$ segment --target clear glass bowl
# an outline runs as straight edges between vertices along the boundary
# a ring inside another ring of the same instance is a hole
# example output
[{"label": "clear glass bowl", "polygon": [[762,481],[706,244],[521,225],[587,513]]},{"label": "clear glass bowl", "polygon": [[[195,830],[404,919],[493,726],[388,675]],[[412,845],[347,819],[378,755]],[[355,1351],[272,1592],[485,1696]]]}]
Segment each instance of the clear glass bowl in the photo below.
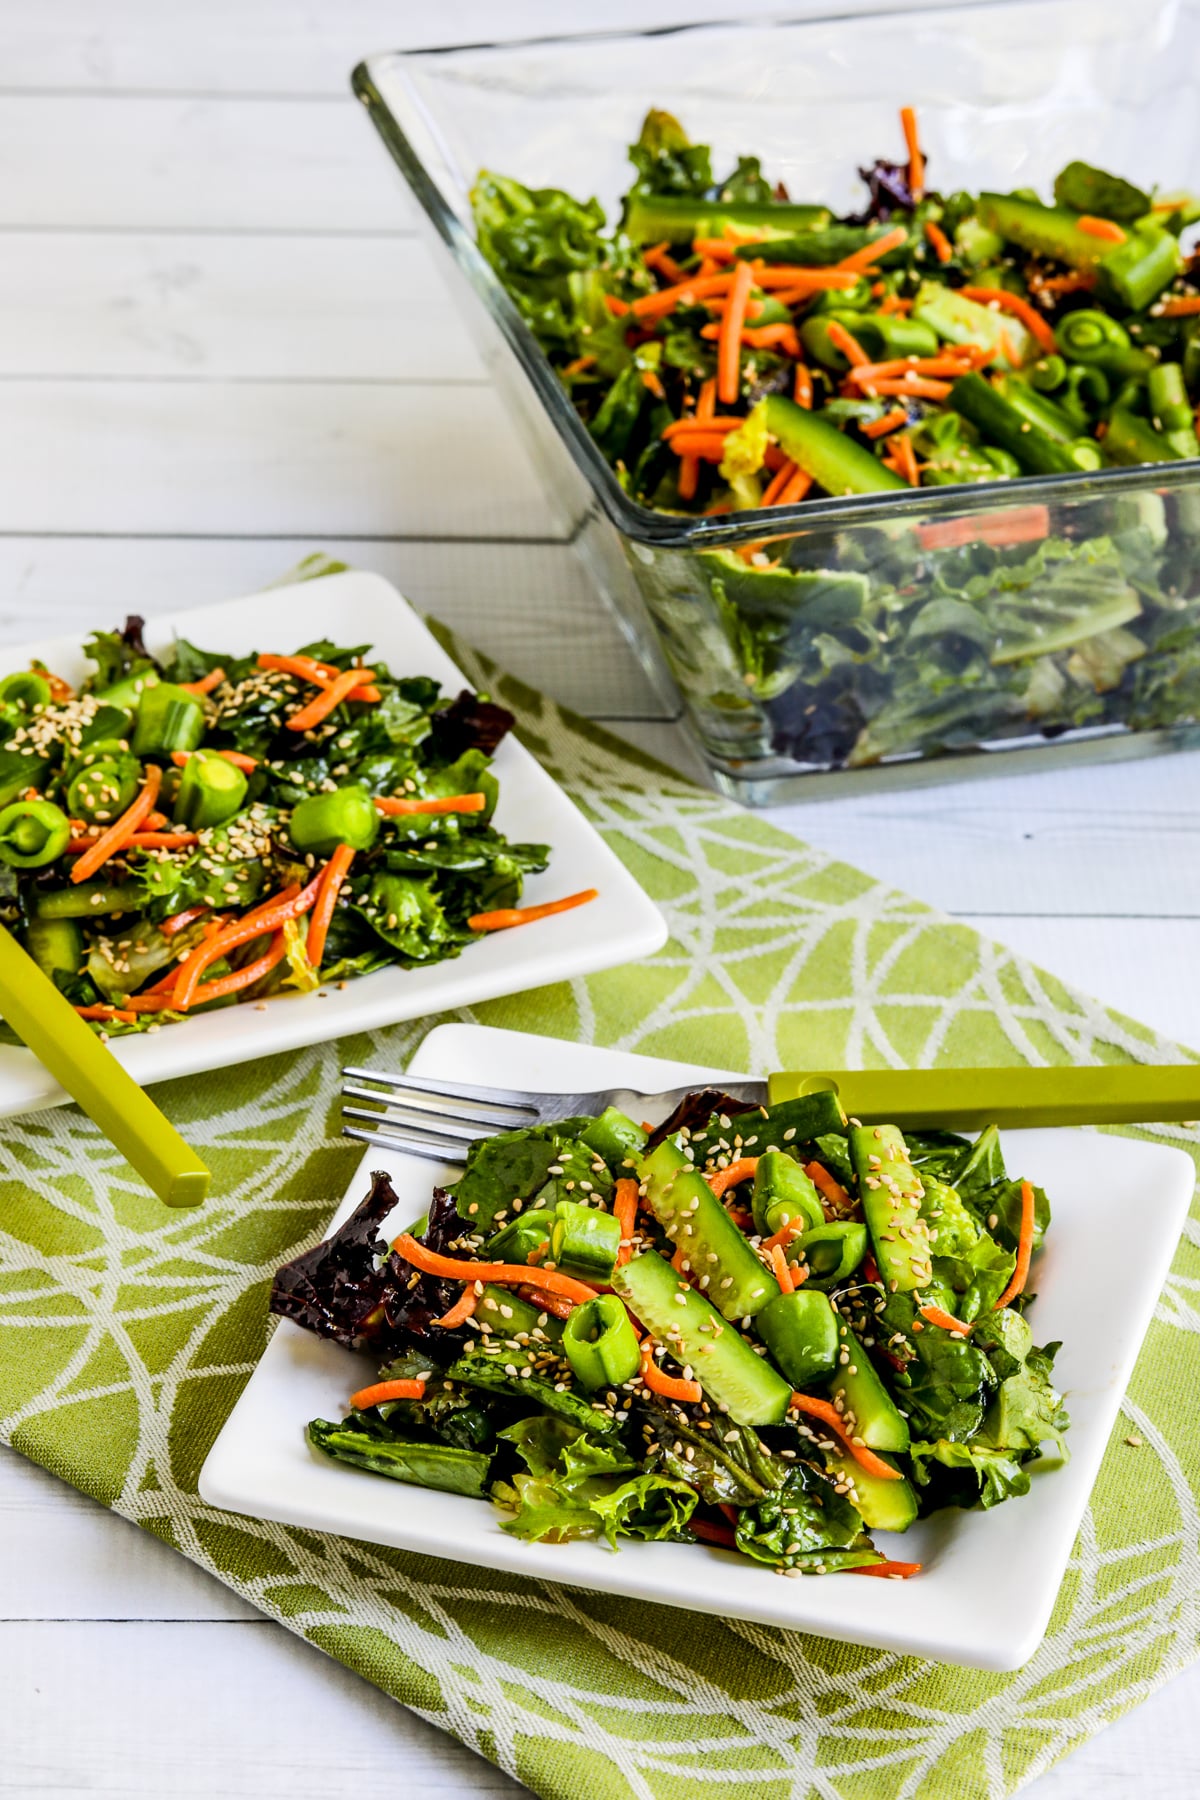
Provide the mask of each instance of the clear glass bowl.
[{"label": "clear glass bowl", "polygon": [[[997,753],[1021,750],[1023,762],[1123,756],[1200,743],[1200,461],[812,502],[721,519],[652,512],[627,497],[475,243],[468,192],[480,167],[601,199],[611,219],[629,176],[625,151],[649,105],[668,107],[714,149],[717,167],[754,152],[793,195],[847,210],[857,201],[856,167],[899,148],[897,107],[916,103],[934,185],[967,188],[1050,187],[1055,171],[1076,156],[1169,191],[1200,182],[1200,116],[1192,78],[1200,60],[1200,0],[1022,0],[1012,3],[563,39],[373,56],[354,71],[354,87],[417,198],[469,323],[572,539],[652,676],[668,674],[683,696],[688,724],[720,788],[754,804],[814,791],[832,780],[904,785],[1014,766]],[[762,543],[757,566],[730,552]]]}]

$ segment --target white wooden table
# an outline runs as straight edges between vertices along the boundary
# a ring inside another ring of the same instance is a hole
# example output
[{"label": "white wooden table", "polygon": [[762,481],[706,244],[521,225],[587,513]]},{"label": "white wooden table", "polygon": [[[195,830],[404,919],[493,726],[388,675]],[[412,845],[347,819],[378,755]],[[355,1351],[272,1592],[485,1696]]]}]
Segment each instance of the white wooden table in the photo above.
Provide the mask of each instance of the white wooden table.
[{"label": "white wooden table", "polygon": [[[556,0],[445,0],[436,10],[385,0],[302,7],[293,0],[215,0],[187,9],[152,0],[6,0],[0,29],[0,642],[226,597],[271,579],[316,545],[383,573],[517,672],[659,753],[680,757],[679,738],[561,544],[526,463],[413,235],[413,213],[346,85],[347,69],[372,47],[537,34],[563,24]],[[0,1459],[0,1794],[346,1797],[403,1786],[413,1800],[522,1792],[345,1671],[284,1634],[170,1552],[7,1452]],[[1183,1040],[1200,1041],[1200,757],[1180,757],[1111,770],[1015,777],[886,800],[837,800],[778,809],[779,822],[1016,945],[1063,975]],[[1100,1800],[1128,1790],[1182,1800],[1200,1785],[1200,1673],[1190,1673],[1031,1788],[1038,1800]],[[612,0],[570,10],[575,27],[728,15],[727,0]],[[453,535],[462,494],[476,496],[471,538]]]}]

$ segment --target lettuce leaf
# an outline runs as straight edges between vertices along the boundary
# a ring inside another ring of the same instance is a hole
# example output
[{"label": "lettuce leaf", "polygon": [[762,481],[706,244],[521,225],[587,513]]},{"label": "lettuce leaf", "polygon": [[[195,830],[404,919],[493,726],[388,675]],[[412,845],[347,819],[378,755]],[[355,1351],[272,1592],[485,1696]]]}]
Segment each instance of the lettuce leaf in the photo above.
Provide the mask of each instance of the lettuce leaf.
[{"label": "lettuce leaf", "polygon": [[519,1421],[498,1434],[514,1446],[529,1472],[516,1475],[511,1483],[496,1483],[492,1496],[515,1513],[501,1528],[531,1541],[603,1536],[614,1551],[620,1534],[653,1539],[682,1537],[698,1496],[686,1483],[652,1471],[638,1472],[638,1462],[617,1442],[599,1442],[569,1420],[539,1415]]},{"label": "lettuce leaf", "polygon": [[739,1511],[736,1529],[737,1548],[755,1560],[783,1567],[797,1566],[824,1549],[843,1549],[857,1544],[864,1530],[861,1516],[821,1470],[804,1460],[792,1464],[782,1485],[756,1503]]}]

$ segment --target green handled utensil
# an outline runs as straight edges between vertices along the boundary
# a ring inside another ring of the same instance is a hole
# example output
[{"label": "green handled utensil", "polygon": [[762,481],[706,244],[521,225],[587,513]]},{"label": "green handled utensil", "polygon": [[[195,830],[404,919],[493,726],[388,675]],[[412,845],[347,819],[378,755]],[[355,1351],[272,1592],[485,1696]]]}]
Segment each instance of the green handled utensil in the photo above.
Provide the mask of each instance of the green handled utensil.
[{"label": "green handled utensil", "polygon": [[36,964],[0,924],[0,1014],[33,1053],[168,1206],[179,1207],[201,1204],[211,1183],[210,1171]]},{"label": "green handled utensil", "polygon": [[835,1089],[846,1113],[865,1122],[891,1122],[905,1130],[921,1127],[963,1131],[979,1130],[989,1124],[1012,1128],[1200,1120],[1200,1064],[1157,1066],[1121,1064],[1094,1067],[903,1070],[771,1074],[767,1086],[771,1103],[830,1088]]}]

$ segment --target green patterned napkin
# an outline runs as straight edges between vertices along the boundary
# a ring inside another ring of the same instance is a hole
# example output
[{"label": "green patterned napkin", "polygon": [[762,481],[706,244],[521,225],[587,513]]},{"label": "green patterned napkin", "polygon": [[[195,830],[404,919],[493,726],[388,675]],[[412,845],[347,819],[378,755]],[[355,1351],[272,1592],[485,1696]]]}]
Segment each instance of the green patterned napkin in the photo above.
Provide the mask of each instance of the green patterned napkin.
[{"label": "green patterned napkin", "polygon": [[[197,1472],[268,1336],[266,1296],[273,1269],[320,1237],[360,1153],[337,1135],[337,1074],[344,1061],[405,1062],[432,1020],[156,1089],[156,1096],[214,1167],[216,1197],[198,1214],[168,1213],[131,1184],[128,1170],[74,1108],[5,1123],[0,1221],[0,1433],[20,1451],[180,1550],[254,1604],[553,1800],[693,1800],[697,1794],[763,1800],[1002,1800],[1194,1658],[1200,1634],[1200,1448],[1194,1423],[1200,1379],[1200,1225],[1193,1216],[1156,1314],[1044,1644],[1022,1672],[997,1676],[543,1584],[222,1514],[198,1500]],[[461,666],[518,712],[524,740],[566,787],[670,918],[671,942],[651,961],[476,1008],[476,1020],[731,1068],[1180,1060],[1178,1048],[1072,992],[1006,950],[681,779],[450,644]],[[1173,1127],[1155,1134],[1195,1150],[1198,1134]]]}]

